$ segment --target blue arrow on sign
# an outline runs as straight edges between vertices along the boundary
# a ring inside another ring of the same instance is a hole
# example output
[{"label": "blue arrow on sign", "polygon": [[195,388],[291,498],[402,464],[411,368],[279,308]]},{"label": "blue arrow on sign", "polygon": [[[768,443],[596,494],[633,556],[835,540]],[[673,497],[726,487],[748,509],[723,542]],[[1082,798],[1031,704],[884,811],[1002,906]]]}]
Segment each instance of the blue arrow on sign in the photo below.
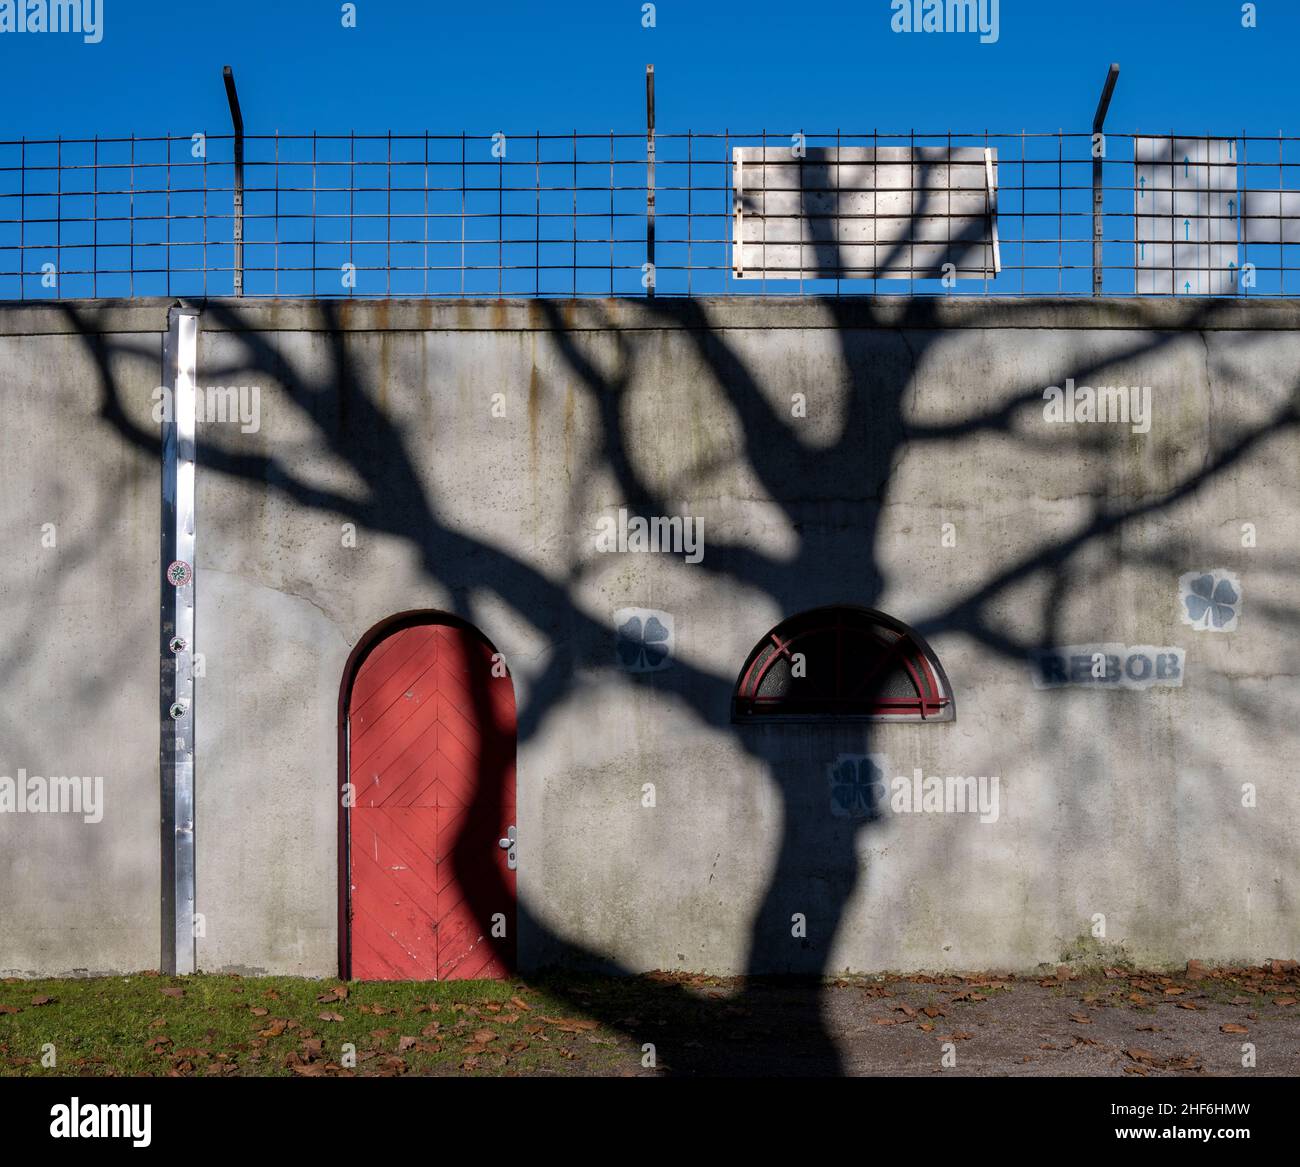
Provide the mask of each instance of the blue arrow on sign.
[{"label": "blue arrow on sign", "polygon": [[1140,190],[1140,199],[1144,199],[1145,195],[1145,176],[1141,176],[1139,180]]},{"label": "blue arrow on sign", "polygon": [[1190,293],[1190,282],[1185,280],[1185,293]]},{"label": "blue arrow on sign", "polygon": [[1184,176],[1185,178],[1189,176],[1188,171],[1189,161],[1189,157],[1185,154],[1184,161]]},{"label": "blue arrow on sign", "polygon": [[1189,220],[1185,218],[1184,222],[1185,232],[1185,240],[1189,240]]}]

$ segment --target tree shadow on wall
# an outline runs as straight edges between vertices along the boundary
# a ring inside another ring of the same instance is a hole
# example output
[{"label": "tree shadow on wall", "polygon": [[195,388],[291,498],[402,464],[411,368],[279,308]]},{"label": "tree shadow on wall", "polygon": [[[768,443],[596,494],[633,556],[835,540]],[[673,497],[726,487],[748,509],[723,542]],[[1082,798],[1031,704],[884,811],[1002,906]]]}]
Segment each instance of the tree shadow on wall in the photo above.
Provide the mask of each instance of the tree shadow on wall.
[{"label": "tree shadow on wall", "polygon": [[[734,419],[738,459],[796,537],[793,553],[772,554],[744,539],[710,539],[709,554],[695,569],[760,591],[785,615],[836,602],[878,607],[887,582],[879,546],[882,513],[891,500],[900,455],[946,460],[981,435],[996,434],[1029,452],[1050,452],[1053,443],[1017,425],[1042,399],[1042,384],[1016,385],[989,408],[922,422],[906,407],[919,367],[942,336],[944,321],[930,300],[888,305],[858,297],[811,302],[836,337],[843,404],[839,435],[830,445],[809,445],[727,331],[714,326],[705,302],[659,300],[638,306],[679,331],[709,376],[708,393],[721,393]],[[754,857],[772,873],[750,924],[746,978],[731,996],[710,999],[689,984],[644,982],[645,997],[630,1019],[627,1000],[554,975],[546,983],[600,1020],[656,1047],[661,1072],[836,1075],[845,1069],[824,1015],[824,980],[847,905],[865,878],[860,852],[873,825],[828,816],[824,770],[802,763],[809,730],[733,726],[730,716],[734,679],[680,658],[667,670],[623,681],[645,685],[716,734],[728,736],[769,774],[781,809],[782,837],[776,855]],[[350,351],[344,308],[327,300],[311,305],[330,352],[325,368],[289,358],[256,328],[238,302],[202,304],[204,315],[239,338],[239,361],[202,370],[206,381],[227,385],[253,371],[280,384],[322,444],[363,486],[346,494],[317,484],[282,456],[243,450],[221,435],[199,431],[199,472],[242,480],[376,534],[400,538],[419,555],[424,571],[453,597],[452,615],[483,628],[480,593],[488,592],[554,647],[518,713],[519,743],[537,735],[549,716],[576,697],[579,670],[609,659],[612,629],[578,602],[582,569],[547,575],[510,551],[446,519],[401,431],[381,403],[386,390]],[[1217,436],[1202,465],[1166,490],[1129,498],[1095,491],[1091,514],[1058,536],[993,569],[911,624],[926,638],[959,636],[1018,666],[1058,642],[1063,601],[1084,575],[1080,558],[1118,537],[1129,524],[1183,503],[1299,421],[1295,389],[1268,420]],[[549,342],[600,418],[592,471],[611,475],[629,512],[646,516],[674,514],[691,483],[654,484],[633,439],[628,407],[643,338],[618,329],[612,304],[540,302]],[[76,327],[100,371],[100,417],[119,439],[158,456],[160,436],[130,421],[115,370],[122,355],[157,360],[155,347],[130,352],[125,342],[97,332],[81,307],[58,307]],[[621,973],[630,971],[550,928],[529,903],[519,902],[519,929],[558,967]],[[1089,366],[1060,371],[1083,383],[1103,365],[1151,357],[1180,334],[1159,332],[1107,351]],[[985,301],[971,307],[970,326],[1011,327],[1033,304]],[[1045,584],[1041,606],[1010,628],[999,611],[1027,580]],[[605,328],[618,353],[613,367],[596,366],[581,334]],[[500,809],[500,775],[487,774],[479,786],[474,814],[492,818]],[[469,888],[478,919],[487,920],[507,898],[504,887]],[[860,727],[833,747],[871,753],[872,733]],[[1159,566],[1182,570],[1179,546],[1146,549]],[[791,913],[808,913],[812,944],[791,936]],[[1220,306],[1207,301],[1189,328],[1213,327]],[[1071,441],[1104,452],[1105,436],[1084,432]],[[1242,713],[1265,724],[1275,713],[1255,706]],[[486,717],[487,693],[481,685],[472,696]],[[825,738],[814,753],[828,759]],[[1277,618],[1294,625],[1294,611]]]}]

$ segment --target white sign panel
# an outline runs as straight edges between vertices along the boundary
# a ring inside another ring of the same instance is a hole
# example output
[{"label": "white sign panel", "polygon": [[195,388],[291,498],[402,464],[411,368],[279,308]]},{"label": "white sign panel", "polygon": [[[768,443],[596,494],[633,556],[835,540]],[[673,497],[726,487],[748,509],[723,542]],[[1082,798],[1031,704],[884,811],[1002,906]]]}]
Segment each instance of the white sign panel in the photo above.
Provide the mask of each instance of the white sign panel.
[{"label": "white sign panel", "polygon": [[993,278],[1000,270],[996,217],[997,150],[980,147],[809,147],[741,147],[734,150],[733,274],[737,278]]},{"label": "white sign panel", "polygon": [[1248,244],[1300,243],[1300,191],[1280,190],[1261,190],[1244,192],[1244,214],[1243,229],[1244,241]]},{"label": "white sign panel", "polygon": [[1239,199],[1235,139],[1135,137],[1135,181],[1134,194],[1136,293],[1159,295],[1216,295],[1236,292]]}]

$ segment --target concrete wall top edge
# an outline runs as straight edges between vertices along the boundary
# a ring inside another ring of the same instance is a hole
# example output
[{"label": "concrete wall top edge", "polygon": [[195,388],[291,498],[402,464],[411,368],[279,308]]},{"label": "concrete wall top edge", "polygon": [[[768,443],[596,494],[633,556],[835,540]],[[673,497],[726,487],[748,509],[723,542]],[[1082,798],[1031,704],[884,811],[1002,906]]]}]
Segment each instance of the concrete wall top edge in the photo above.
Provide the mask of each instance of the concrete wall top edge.
[{"label": "concrete wall top edge", "polygon": [[784,297],[725,296],[704,298],[618,299],[377,299],[175,298],[99,299],[40,302],[0,302],[0,336],[166,332],[169,307],[181,303],[201,309],[204,331],[256,332],[418,331],[563,331],[719,329],[988,329],[1292,330],[1300,328],[1300,299],[1179,299],[1004,297]]}]

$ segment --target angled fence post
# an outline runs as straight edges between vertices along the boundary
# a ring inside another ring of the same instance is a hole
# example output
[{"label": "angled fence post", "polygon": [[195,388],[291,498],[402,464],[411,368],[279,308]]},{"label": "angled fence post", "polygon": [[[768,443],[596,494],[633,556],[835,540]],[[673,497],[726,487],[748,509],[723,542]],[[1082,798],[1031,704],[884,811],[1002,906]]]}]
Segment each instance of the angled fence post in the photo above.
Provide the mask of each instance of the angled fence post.
[{"label": "angled fence post", "polygon": [[[1092,143],[1093,239],[1093,256],[1092,260],[1093,278],[1092,296],[1100,296],[1102,292],[1104,259],[1103,254],[1104,223],[1103,204],[1103,158],[1097,154],[1095,137]],[[1093,136],[1102,133],[1104,122],[1119,72],[1119,64],[1111,63],[1092,125]]]},{"label": "angled fence post", "polygon": [[244,124],[232,69],[229,65],[223,67],[223,76],[234,132],[234,180],[232,216],[233,262],[233,292],[236,297],[242,297],[244,288],[243,238],[244,186]]},{"label": "angled fence post", "polygon": [[647,286],[647,297],[654,298],[657,275],[655,264],[655,242],[656,220],[655,193],[655,113],[654,65],[649,63],[646,67],[647,155],[647,257],[649,282]]}]

